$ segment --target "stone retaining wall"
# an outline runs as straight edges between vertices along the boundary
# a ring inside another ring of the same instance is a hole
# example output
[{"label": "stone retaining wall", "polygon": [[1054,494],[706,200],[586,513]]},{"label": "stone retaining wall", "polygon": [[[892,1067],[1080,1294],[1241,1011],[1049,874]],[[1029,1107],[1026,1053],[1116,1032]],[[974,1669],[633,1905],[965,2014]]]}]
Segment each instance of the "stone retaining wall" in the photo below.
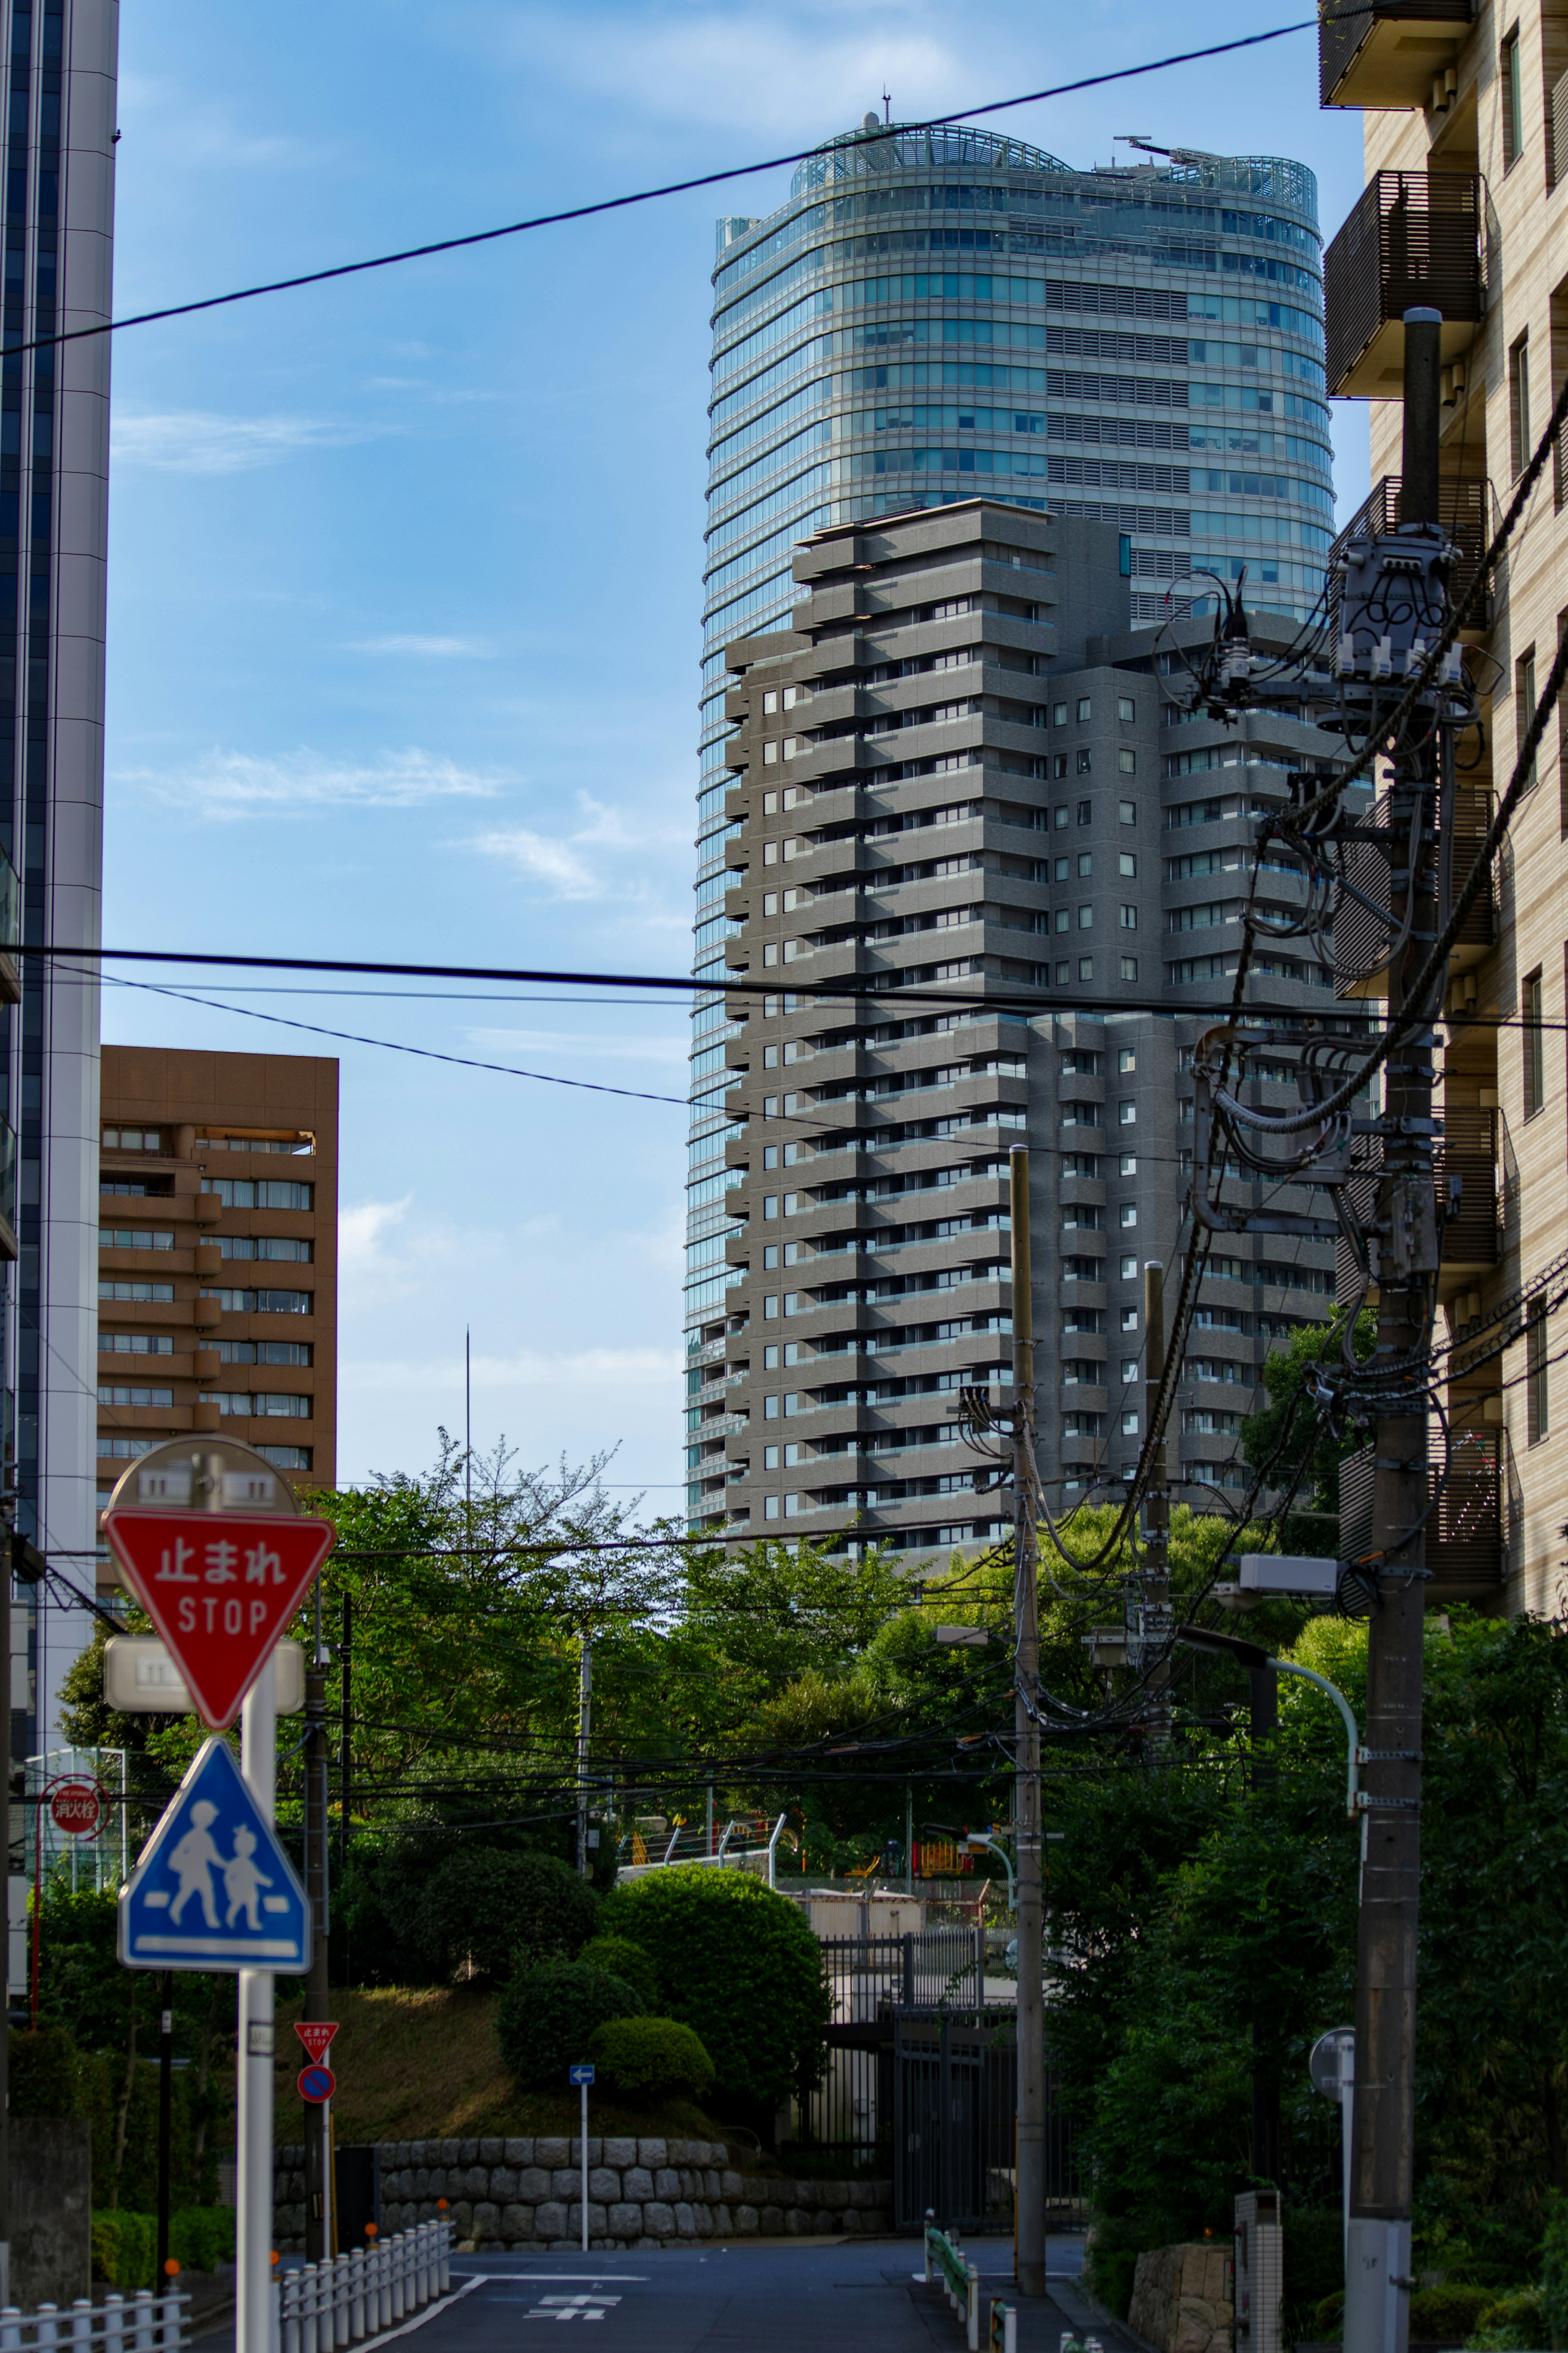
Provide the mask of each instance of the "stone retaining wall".
[{"label": "stone retaining wall", "polygon": [[[891,2183],[809,2181],[746,2173],[731,2167],[726,2145],[698,2140],[589,2137],[589,2243],[601,2249],[650,2247],[696,2239],[855,2234],[881,2236],[890,2232]],[[380,2143],[382,2232],[386,2235],[437,2215],[437,2200],[445,2197],[458,2243],[485,2253],[529,2244],[567,2249],[581,2245],[581,2139],[539,2137]],[[305,2222],[304,2149],[279,2148],[275,2174],[275,2242],[280,2252],[302,2252]]]},{"label": "stone retaining wall", "polygon": [[1228,2244],[1211,2242],[1176,2244],[1139,2254],[1128,2326],[1158,2353],[1231,2353],[1234,2315],[1230,2295]]}]

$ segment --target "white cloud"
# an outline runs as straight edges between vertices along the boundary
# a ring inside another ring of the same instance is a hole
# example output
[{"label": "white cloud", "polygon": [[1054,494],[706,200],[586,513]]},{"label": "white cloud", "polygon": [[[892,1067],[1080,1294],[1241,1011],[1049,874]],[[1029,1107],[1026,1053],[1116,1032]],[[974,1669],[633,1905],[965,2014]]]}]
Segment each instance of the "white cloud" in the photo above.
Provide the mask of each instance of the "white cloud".
[{"label": "white cloud", "polygon": [[629,823],[623,812],[581,793],[577,797],[585,821],[570,834],[551,837],[523,826],[499,828],[450,845],[470,849],[488,859],[509,862],[550,886],[556,899],[579,901],[608,897],[643,902],[654,895],[645,873],[626,883],[613,870],[616,858],[630,853],[643,860],[650,849],[686,844],[689,824],[637,827]]},{"label": "white cloud", "polygon": [[369,1272],[383,1261],[382,1237],[403,1221],[414,1197],[410,1194],[395,1202],[373,1202],[340,1211],[338,1226],[340,1265],[344,1275]]},{"label": "white cloud", "polygon": [[376,655],[409,656],[434,659],[490,659],[494,649],[488,640],[453,637],[394,634],[348,644],[344,650]]},{"label": "white cloud", "polygon": [[271,757],[215,749],[182,771],[129,770],[120,772],[120,781],[141,786],[150,797],[208,818],[238,818],[254,814],[274,815],[334,807],[405,808],[446,799],[494,797],[504,780],[460,767],[451,760],[412,748],[365,763],[337,761],[308,750]]},{"label": "white cloud", "polygon": [[745,122],[753,134],[771,131],[801,142],[855,127],[889,89],[895,116],[910,119],[942,110],[963,78],[957,51],[909,21],[905,11],[889,9],[880,20],[868,11],[858,12],[853,30],[844,31],[838,11],[802,9],[792,22],[740,9],[656,19],[617,17],[613,38],[584,40],[581,16],[542,7],[514,19],[513,54],[531,57],[536,72],[542,52],[562,80],[618,100],[635,117],[695,122],[733,132],[737,124],[736,91],[745,91]]},{"label": "white cloud", "polygon": [[286,417],[237,417],[199,411],[134,414],[116,413],[112,423],[111,451],[115,465],[205,474],[219,474],[247,470],[280,460],[304,448],[343,446],[367,438],[364,429],[305,418]]}]

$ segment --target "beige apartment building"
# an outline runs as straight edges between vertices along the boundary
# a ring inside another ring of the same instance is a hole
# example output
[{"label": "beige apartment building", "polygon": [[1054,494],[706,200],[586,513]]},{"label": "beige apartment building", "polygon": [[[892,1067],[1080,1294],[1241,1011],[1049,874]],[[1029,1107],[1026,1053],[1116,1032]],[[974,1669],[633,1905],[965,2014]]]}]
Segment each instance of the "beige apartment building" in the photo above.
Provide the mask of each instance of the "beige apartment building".
[{"label": "beige apartment building", "polygon": [[[1553,0],[1331,0],[1320,31],[1321,95],[1325,105],[1364,107],[1367,188],[1326,254],[1329,392],[1372,401],[1373,510],[1393,520],[1400,461],[1403,310],[1427,303],[1444,313],[1444,518],[1464,552],[1462,588],[1510,495],[1568,371],[1568,5]],[[1451,1131],[1489,1117],[1495,1156],[1495,1202],[1466,1205],[1474,1240],[1442,1277],[1449,1331],[1481,1345],[1521,1319],[1483,1326],[1514,1300],[1541,1308],[1516,1342],[1449,1388],[1453,1428],[1503,1434],[1502,1589],[1511,1609],[1557,1607],[1568,1509],[1568,1370],[1562,1327],[1544,1312],[1568,1252],[1568,731],[1560,712],[1499,865],[1493,935],[1457,953],[1442,1085]],[[1485,728],[1460,747],[1471,786],[1494,796],[1504,789],[1568,617],[1568,472],[1561,448],[1536,488],[1468,638]]]},{"label": "beige apartment building", "polygon": [[300,1486],[331,1485],[335,1478],[336,1261],[338,1064],[333,1059],[110,1046],[102,1047],[97,1421],[99,1509],[128,1461],[173,1438],[214,1430],[257,1448]]}]

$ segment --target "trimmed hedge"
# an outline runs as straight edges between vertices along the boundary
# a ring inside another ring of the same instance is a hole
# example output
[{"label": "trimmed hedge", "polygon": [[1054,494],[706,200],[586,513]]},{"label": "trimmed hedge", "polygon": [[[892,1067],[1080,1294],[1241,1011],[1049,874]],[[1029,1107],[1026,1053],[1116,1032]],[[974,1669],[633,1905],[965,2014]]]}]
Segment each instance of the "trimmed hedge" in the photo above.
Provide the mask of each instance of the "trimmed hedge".
[{"label": "trimmed hedge", "polygon": [[[155,2288],[157,2217],[124,2210],[94,2213],[91,2219],[92,2273],[120,2290]],[[210,2271],[235,2259],[236,2210],[227,2207],[180,2209],[170,2217],[170,2253],[184,2270]]]},{"label": "trimmed hedge", "polygon": [[695,2031],[676,2021],[661,2017],[623,2017],[600,2027],[594,2038],[590,2052],[610,2087],[626,2094],[665,2094],[681,2091],[700,2096],[710,2087],[715,2073],[712,2061]]},{"label": "trimmed hedge", "polygon": [[632,1987],[639,1996],[644,2010],[651,2013],[662,2008],[662,1996],[658,1969],[648,1954],[627,1938],[617,1935],[595,1935],[575,1956],[580,1964],[603,1969]]},{"label": "trimmed hedge", "polygon": [[830,2008],[817,1942],[800,1907],[748,1874],[698,1864],[663,1868],[611,1891],[599,1910],[602,1932],[628,1938],[647,1952],[658,1973],[669,2015],[696,2032],[713,2061],[718,2085],[774,2107],[795,2089],[800,2073],[820,2072]]},{"label": "trimmed hedge", "polygon": [[587,2060],[595,2032],[612,2021],[639,2016],[643,2006],[633,1987],[610,1973],[574,1962],[554,1962],[523,1970],[508,1987],[496,2012],[495,2028],[500,2058],[525,2088],[566,2091],[570,2065]]},{"label": "trimmed hedge", "polygon": [[598,1900],[591,1887],[560,1859],[542,1853],[514,1854],[461,1846],[435,1867],[419,1898],[413,1919],[413,1936],[434,1976],[448,1979],[471,1962],[477,1973],[500,1980],[521,1962],[572,1958],[595,1930]]}]

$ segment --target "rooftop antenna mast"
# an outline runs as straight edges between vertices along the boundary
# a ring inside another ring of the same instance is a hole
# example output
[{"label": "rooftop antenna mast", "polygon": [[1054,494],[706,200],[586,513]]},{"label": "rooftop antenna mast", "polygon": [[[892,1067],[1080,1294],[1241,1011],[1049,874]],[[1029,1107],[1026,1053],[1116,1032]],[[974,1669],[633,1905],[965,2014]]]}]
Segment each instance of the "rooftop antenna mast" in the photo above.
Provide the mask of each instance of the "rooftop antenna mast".
[{"label": "rooftop antenna mast", "polygon": [[890,94],[885,90],[882,95],[884,109],[884,122],[890,125]]}]

